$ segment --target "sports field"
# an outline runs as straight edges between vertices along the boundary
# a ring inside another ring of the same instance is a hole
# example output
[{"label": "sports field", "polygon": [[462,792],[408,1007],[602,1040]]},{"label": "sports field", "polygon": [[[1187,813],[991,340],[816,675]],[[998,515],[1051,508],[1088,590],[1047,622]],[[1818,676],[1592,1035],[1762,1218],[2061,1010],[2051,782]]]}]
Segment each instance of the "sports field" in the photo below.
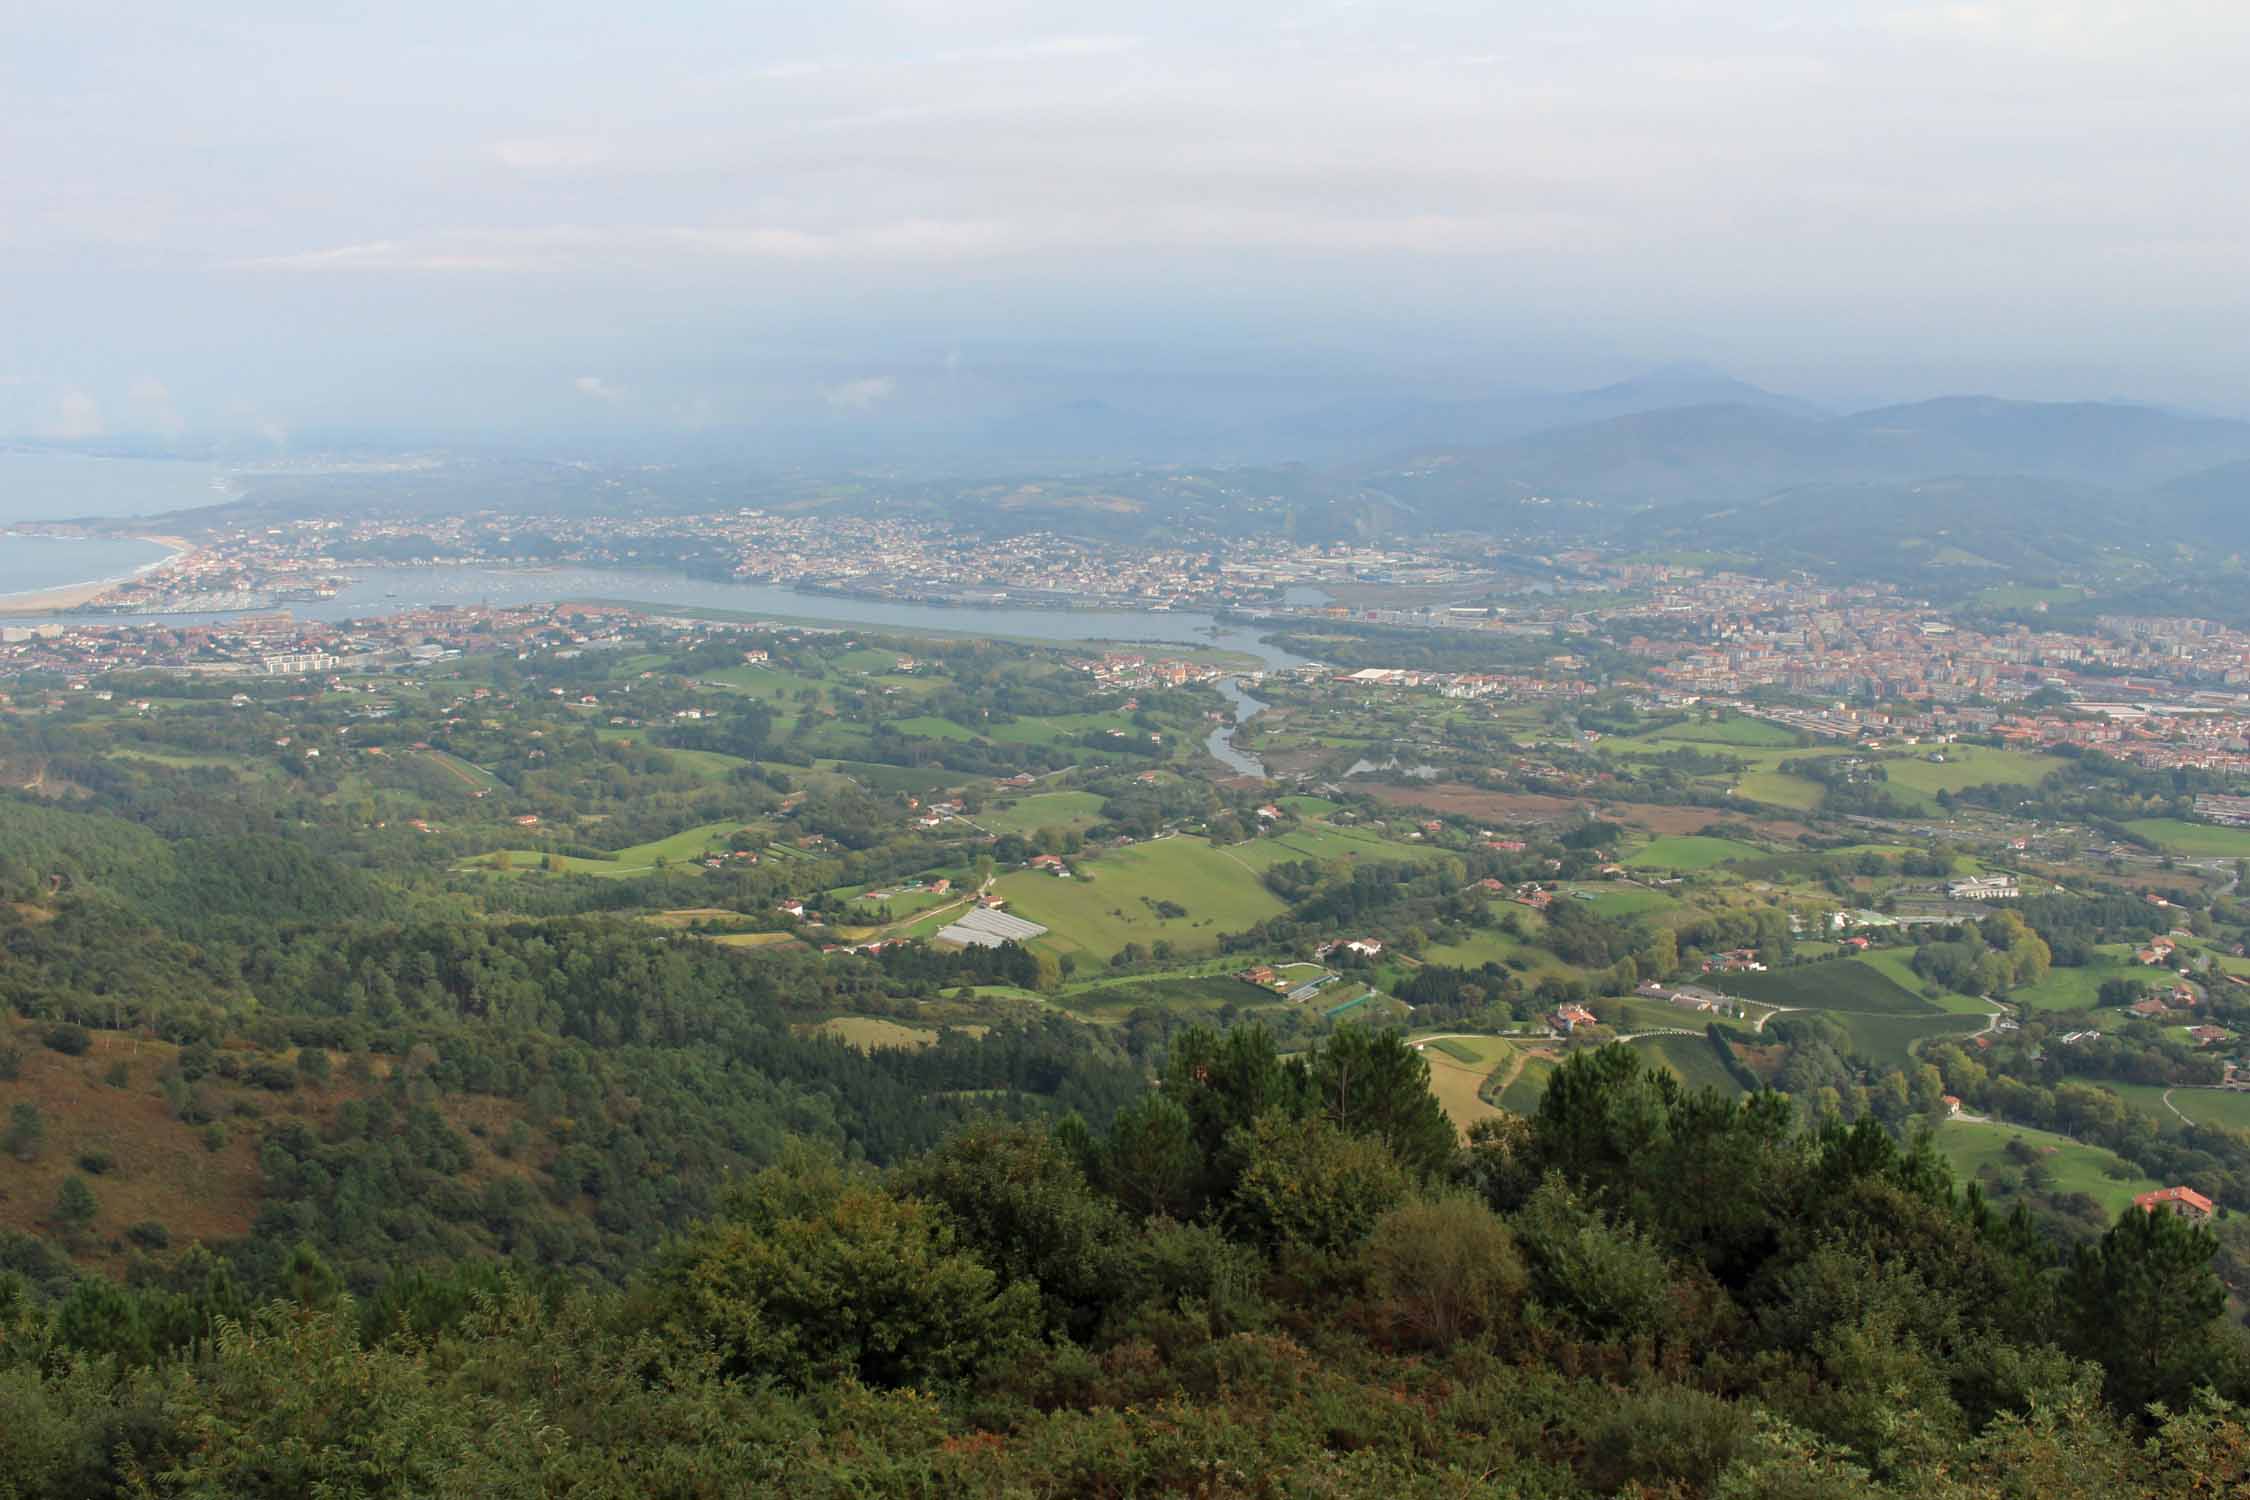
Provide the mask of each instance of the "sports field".
[{"label": "sports field", "polygon": [[[1077,952],[1105,961],[1128,943],[1170,942],[1179,952],[1210,951],[1218,937],[1280,914],[1285,908],[1251,871],[1199,837],[1179,836],[1116,849],[1077,866],[1077,878],[1065,879],[1024,871],[1001,878],[996,887],[1013,912],[1052,929],[1037,945],[1059,952]],[[1163,917],[1153,907],[1159,900],[1185,908],[1186,916]]]}]

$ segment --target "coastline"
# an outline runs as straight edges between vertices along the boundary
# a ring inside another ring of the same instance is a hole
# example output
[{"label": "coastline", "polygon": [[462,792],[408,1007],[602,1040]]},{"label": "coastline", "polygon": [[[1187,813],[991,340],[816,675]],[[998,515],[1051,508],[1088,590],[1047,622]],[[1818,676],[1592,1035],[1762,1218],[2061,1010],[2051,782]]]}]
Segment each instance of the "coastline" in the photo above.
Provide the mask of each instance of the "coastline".
[{"label": "coastline", "polygon": [[167,566],[194,551],[194,544],[178,536],[134,533],[130,538],[171,549],[167,556],[111,577],[23,592],[0,595],[0,616],[61,612],[78,608],[93,602],[120,585]]}]

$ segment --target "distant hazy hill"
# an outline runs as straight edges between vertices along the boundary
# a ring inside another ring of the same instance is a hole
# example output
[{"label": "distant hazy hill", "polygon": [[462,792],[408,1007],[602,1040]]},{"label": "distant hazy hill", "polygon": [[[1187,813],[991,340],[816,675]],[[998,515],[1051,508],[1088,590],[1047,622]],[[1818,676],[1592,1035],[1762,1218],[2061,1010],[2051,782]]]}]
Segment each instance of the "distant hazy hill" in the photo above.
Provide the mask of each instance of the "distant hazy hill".
[{"label": "distant hazy hill", "polygon": [[1436,446],[1467,447],[1497,444],[1543,431],[1680,408],[1734,405],[1814,417],[1818,409],[1793,398],[1772,393],[1700,365],[1665,367],[1633,380],[1581,392],[1520,394],[1475,400],[1386,399],[1340,402],[1229,434],[1239,447],[1279,457],[1310,460],[1368,457]]},{"label": "distant hazy hill", "polygon": [[2250,424],[2177,415],[2143,407],[2089,403],[2052,405],[1979,398],[1948,398],[1829,419],[1771,405],[1728,403],[1650,411],[1532,433],[1490,446],[1414,452],[1346,475],[1351,482],[1382,490],[1431,518],[1470,526],[1528,494],[1626,507],[1683,504],[1732,505],[1807,486],[1896,485],[1946,475],[2016,475],[2132,491],[2250,457]]},{"label": "distant hazy hill", "polygon": [[2215,545],[2234,546],[2250,545],[2250,460],[2229,463],[2174,479],[2153,489],[2148,499],[2145,515],[2150,526],[2183,539],[2200,539]]},{"label": "distant hazy hill", "polygon": [[1936,579],[1950,574],[1971,583],[1980,575],[2050,576],[2083,564],[2122,541],[2117,493],[2098,487],[2030,476],[1970,476],[1898,481],[1799,485],[1744,504],[1713,509],[1692,505],[1645,513],[1635,523],[1671,540],[1752,552],[1778,563],[1826,571],[1853,571],[1873,577]]}]

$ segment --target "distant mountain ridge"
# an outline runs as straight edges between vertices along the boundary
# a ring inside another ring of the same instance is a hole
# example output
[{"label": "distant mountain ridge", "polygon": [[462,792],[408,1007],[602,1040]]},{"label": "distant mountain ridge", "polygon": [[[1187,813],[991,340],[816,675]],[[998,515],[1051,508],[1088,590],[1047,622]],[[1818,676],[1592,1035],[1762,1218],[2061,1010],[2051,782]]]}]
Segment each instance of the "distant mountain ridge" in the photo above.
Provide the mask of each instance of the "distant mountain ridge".
[{"label": "distant mountain ridge", "polygon": [[1536,432],[1487,446],[1412,451],[1349,472],[1351,482],[1383,493],[1437,522],[1477,527],[1482,515],[1533,496],[1612,507],[1733,506],[1814,486],[1897,485],[1949,476],[2009,476],[2137,493],[2210,475],[2204,489],[2227,486],[2230,467],[2250,461],[2250,424],[2105,403],[2044,404],[1952,396],[1829,418],[1773,406],[1730,403],[1662,409]]}]

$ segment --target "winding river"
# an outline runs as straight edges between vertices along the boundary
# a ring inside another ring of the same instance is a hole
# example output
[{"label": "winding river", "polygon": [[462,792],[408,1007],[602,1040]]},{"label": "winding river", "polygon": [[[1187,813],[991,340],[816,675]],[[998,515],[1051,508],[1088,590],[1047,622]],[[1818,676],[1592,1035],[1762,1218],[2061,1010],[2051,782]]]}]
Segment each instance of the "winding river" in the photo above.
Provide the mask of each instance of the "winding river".
[{"label": "winding river", "polygon": [[1234,705],[1234,724],[1215,727],[1205,741],[1205,748],[1213,757],[1239,774],[1264,778],[1268,774],[1260,757],[1237,748],[1233,740],[1237,728],[1270,706],[1246,692],[1237,678],[1222,678],[1216,684],[1218,691]]}]

